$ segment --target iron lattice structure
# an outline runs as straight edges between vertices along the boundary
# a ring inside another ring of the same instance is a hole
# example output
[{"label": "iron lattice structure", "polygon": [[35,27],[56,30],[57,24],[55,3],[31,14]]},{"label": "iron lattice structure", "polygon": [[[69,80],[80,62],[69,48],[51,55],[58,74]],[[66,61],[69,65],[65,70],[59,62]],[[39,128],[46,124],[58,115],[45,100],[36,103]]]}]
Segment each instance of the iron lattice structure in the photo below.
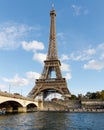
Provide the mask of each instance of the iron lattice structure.
[{"label": "iron lattice structure", "polygon": [[[40,78],[36,80],[35,85],[28,95],[29,97],[34,98],[41,93],[43,94],[43,98],[47,97],[48,94],[53,92],[57,92],[66,97],[67,96],[71,96],[70,92],[67,87],[66,79],[62,77],[60,66],[61,66],[60,60],[58,58],[58,53],[56,45],[56,13],[53,7],[52,10],[50,12],[50,21],[51,19],[50,26],[50,30],[49,45],[47,57],[45,61],[44,62],[44,68]],[[55,77],[53,79],[52,75],[52,71],[53,72],[55,73]]]}]

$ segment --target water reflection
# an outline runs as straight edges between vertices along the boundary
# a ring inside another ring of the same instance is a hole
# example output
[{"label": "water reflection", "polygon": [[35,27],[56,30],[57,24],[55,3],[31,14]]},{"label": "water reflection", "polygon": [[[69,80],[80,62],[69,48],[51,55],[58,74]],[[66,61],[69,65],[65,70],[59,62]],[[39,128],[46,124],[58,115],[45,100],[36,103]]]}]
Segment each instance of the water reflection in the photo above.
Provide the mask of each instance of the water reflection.
[{"label": "water reflection", "polygon": [[37,116],[40,118],[37,118],[36,122],[35,120],[35,126],[38,126],[40,123],[40,127],[39,130],[55,130],[53,129],[58,130],[67,130],[68,127],[66,126],[70,124],[68,123],[67,125],[67,117],[66,113],[54,112],[45,112],[43,113],[37,113]]},{"label": "water reflection", "polygon": [[55,113],[57,112],[37,112],[33,113],[29,113],[15,114],[14,114],[2,116],[0,116],[0,130],[67,130],[66,122],[67,118],[67,116],[64,112],[63,114],[59,112]]},{"label": "water reflection", "polygon": [[73,113],[55,112],[36,112],[34,113],[26,113],[16,114],[0,115],[0,130],[104,130],[104,113]]}]

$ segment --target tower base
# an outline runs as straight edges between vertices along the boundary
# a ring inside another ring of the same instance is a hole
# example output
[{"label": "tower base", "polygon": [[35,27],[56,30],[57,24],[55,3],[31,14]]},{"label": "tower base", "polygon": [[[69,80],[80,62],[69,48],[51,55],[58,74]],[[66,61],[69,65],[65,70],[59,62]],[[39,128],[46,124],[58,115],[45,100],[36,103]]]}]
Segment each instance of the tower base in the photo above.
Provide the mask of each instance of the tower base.
[{"label": "tower base", "polygon": [[34,98],[40,94],[43,93],[43,98],[44,100],[45,96],[46,98],[49,93],[50,91],[52,93],[52,90],[55,90],[53,92],[57,92],[61,94],[62,96],[66,98],[70,98],[71,96],[71,95],[67,87],[67,84],[65,78],[61,78],[63,79],[45,79],[47,80],[42,79],[38,79],[36,80],[36,84],[31,91],[28,96],[32,98]]}]

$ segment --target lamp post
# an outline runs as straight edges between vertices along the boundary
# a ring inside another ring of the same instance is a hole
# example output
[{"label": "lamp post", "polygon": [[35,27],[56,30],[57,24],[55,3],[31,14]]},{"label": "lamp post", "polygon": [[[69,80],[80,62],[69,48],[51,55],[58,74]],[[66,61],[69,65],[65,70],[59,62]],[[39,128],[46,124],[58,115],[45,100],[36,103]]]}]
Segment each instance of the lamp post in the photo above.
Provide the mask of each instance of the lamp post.
[{"label": "lamp post", "polygon": [[21,90],[21,97],[22,95],[22,88]]},{"label": "lamp post", "polygon": [[9,92],[10,94],[11,87],[10,83],[9,86]]}]

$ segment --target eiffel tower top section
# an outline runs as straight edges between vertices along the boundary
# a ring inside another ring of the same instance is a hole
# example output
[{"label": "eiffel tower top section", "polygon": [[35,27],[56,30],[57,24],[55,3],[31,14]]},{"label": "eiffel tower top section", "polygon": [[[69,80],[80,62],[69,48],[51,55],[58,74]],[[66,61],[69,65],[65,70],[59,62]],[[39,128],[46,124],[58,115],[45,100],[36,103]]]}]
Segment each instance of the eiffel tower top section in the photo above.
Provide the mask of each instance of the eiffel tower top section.
[{"label": "eiffel tower top section", "polygon": [[49,44],[48,52],[47,56],[47,60],[58,60],[58,54],[56,44],[56,13],[54,7],[54,5],[52,5],[52,10],[50,12],[50,22],[51,20],[50,25],[50,31]]}]

